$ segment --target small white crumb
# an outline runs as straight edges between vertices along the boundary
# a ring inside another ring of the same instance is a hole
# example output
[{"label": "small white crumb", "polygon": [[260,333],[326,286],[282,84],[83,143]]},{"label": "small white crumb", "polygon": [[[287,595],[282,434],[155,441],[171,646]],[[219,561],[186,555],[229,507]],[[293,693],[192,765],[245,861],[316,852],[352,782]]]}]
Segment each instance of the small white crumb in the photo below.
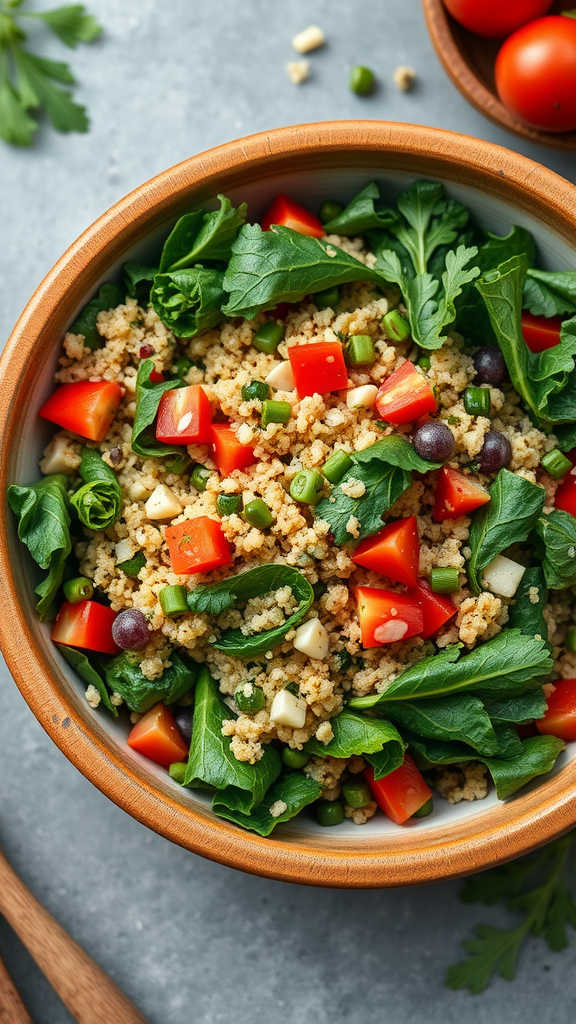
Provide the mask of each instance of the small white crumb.
[{"label": "small white crumb", "polygon": [[350,535],[354,537],[358,537],[360,532],[360,521],[353,515],[351,515],[346,525],[346,530]]},{"label": "small white crumb", "polygon": [[101,701],[101,697],[99,692],[94,685],[90,684],[87,688],[85,692],[85,696],[87,701],[92,708],[96,708],[100,705]]},{"label": "small white crumb", "polygon": [[354,478],[350,478],[349,480],[344,482],[340,485],[343,493],[347,496],[354,499],[362,497],[365,494],[366,488],[364,483]]},{"label": "small white crumb", "polygon": [[238,428],[237,435],[238,440],[242,445],[247,445],[251,443],[254,437],[254,434],[252,429],[248,423],[244,423]]},{"label": "small white crumb", "polygon": [[282,800],[276,800],[271,806],[269,810],[270,815],[274,818],[277,818],[287,811],[287,804]]},{"label": "small white crumb", "polygon": [[132,725],[134,725],[138,723],[142,717],[142,714],[134,711],[133,710],[130,714],[130,721]]},{"label": "small white crumb", "polygon": [[530,603],[534,605],[538,604],[539,600],[539,588],[535,586],[531,586],[528,591],[528,595]]},{"label": "small white crumb", "polygon": [[310,61],[302,60],[300,61],[288,62],[286,65],[286,71],[289,79],[293,84],[297,85],[301,84],[309,78],[310,74]]},{"label": "small white crumb", "polygon": [[110,699],[112,706],[119,706],[123,704],[123,698],[118,692],[114,691],[111,695]]},{"label": "small white crumb", "polygon": [[394,72],[393,77],[394,82],[398,89],[402,91],[410,91],[416,77],[415,69],[407,66],[398,66]]},{"label": "small white crumb", "polygon": [[327,246],[325,250],[327,256],[330,257],[336,257],[337,255],[337,250],[335,249],[331,246]]},{"label": "small white crumb", "polygon": [[325,41],[325,36],[322,30],[317,26],[310,26],[293,37],[292,41],[292,45],[295,50],[300,53],[307,53],[324,45]]},{"label": "small white crumb", "polygon": [[321,723],[315,733],[316,739],[326,745],[332,740],[334,735],[330,721],[326,721]]},{"label": "small white crumb", "polygon": [[379,642],[386,643],[395,642],[401,640],[405,635],[408,630],[408,626],[406,622],[399,620],[390,620],[376,628],[374,632],[374,639]]}]

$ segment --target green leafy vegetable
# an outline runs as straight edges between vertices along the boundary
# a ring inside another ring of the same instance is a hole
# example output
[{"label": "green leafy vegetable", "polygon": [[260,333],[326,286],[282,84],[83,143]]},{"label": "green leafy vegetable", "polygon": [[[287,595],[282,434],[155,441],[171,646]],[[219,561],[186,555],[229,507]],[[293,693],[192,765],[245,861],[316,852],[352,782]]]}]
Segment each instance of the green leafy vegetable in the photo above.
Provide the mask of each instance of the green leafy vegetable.
[{"label": "green leafy vegetable", "polygon": [[334,735],[327,745],[312,737],[305,745],[306,752],[322,757],[346,758],[356,755],[374,754],[381,751],[386,745],[389,754],[398,767],[403,761],[405,745],[394,725],[382,719],[367,717],[346,709],[330,720]]},{"label": "green leafy vegetable", "polygon": [[[488,231],[482,231],[476,263],[482,273],[495,269],[501,264],[515,256],[526,257],[531,264],[535,260],[536,252],[533,236],[525,229],[514,225],[507,236],[498,236]],[[456,301],[457,313],[456,328],[466,338],[478,344],[495,343],[495,337],[484,301],[472,282],[464,287],[462,294]]]},{"label": "green leafy vegetable", "polygon": [[127,293],[131,297],[144,301],[148,301],[151,285],[155,277],[159,272],[158,268],[151,267],[137,262],[127,262],[123,268],[123,275]]},{"label": "green leafy vegetable", "polygon": [[224,289],[231,294],[221,311],[229,317],[241,316],[251,320],[258,312],[273,308],[281,302],[298,302],[305,295],[328,289],[341,284],[363,280],[383,285],[381,273],[369,268],[342,250],[322,240],[303,235],[287,227],[279,226],[264,232],[258,224],[242,226],[232,248],[232,254],[224,279]]},{"label": "green leafy vegetable", "polygon": [[493,722],[505,722],[519,724],[525,724],[541,717],[545,714],[547,706],[543,689],[541,687],[537,689],[518,696],[498,700],[484,701],[485,710]]},{"label": "green leafy vegetable", "polygon": [[105,282],[100,288],[97,294],[83,309],[69,329],[70,333],[84,336],[84,346],[92,350],[103,346],[103,340],[97,329],[97,318],[99,313],[112,309],[124,302],[124,293],[119,286],[111,282]]},{"label": "green leafy vegetable", "polygon": [[100,673],[89,660],[85,654],[71,647],[60,644],[56,644],[60,652],[70,665],[86,683],[95,687],[100,695],[102,704],[116,717],[118,717],[118,708],[111,703],[109,692],[105,682]]},{"label": "green leafy vegetable", "polygon": [[576,585],[576,520],[571,514],[559,509],[555,509],[550,513],[542,516],[538,521],[535,532],[539,541],[538,546],[540,555],[542,559],[542,566],[547,585],[553,589],[562,589]]},{"label": "green leafy vegetable", "polygon": [[298,569],[283,564],[264,564],[215,584],[198,586],[188,593],[188,605],[191,611],[216,615],[250,599],[289,586],[299,602],[297,609],[280,625],[260,633],[245,635],[239,628],[226,630],[212,646],[233,656],[245,658],[264,653],[282,643],[287,632],[303,618],[313,603],[314,589]]},{"label": "green leafy vegetable", "polygon": [[412,666],[391,682],[385,692],[351,699],[350,706],[360,709],[382,706],[388,710],[389,702],[423,698],[439,697],[463,691],[475,691],[477,695],[502,698],[519,694],[538,687],[551,670],[552,661],[544,641],[524,635],[517,629],[506,629],[491,640],[462,656],[460,647],[451,646]]},{"label": "green leafy vegetable", "polygon": [[467,880],[462,896],[466,903],[481,901],[489,905],[502,901],[510,912],[521,915],[518,924],[509,928],[498,928],[483,924],[476,928],[476,938],[467,940],[464,945],[469,955],[466,961],[449,969],[446,984],[451,989],[469,988],[471,993],[478,994],[487,987],[493,974],[498,974],[506,980],[514,979],[520,949],[528,935],[542,936],[552,951],[564,950],[569,944],[567,928],[576,929],[576,903],[574,893],[574,866],[576,862],[576,833],[572,832],[541,850],[522,859],[477,875]]},{"label": "green leafy vegetable", "polygon": [[378,186],[373,182],[368,185],[355,197],[341,213],[323,225],[326,234],[351,235],[362,235],[366,232],[376,229],[387,229],[398,220],[398,213],[382,203]]},{"label": "green leafy vegetable", "polygon": [[157,679],[149,680],[142,673],[139,666],[139,656],[130,651],[124,651],[108,661],[105,667],[105,679],[110,690],[119,693],[130,710],[143,713],[161,701],[169,705],[179,699],[192,688],[196,680],[197,666],[182,654],[170,653],[170,664]]},{"label": "green leafy vegetable", "polygon": [[199,266],[191,268],[155,275],[150,295],[150,300],[156,313],[163,323],[179,337],[193,337],[202,331],[214,326],[221,322],[223,318],[220,308],[226,297],[223,288],[223,271],[214,269],[207,269]]},{"label": "green leafy vegetable", "polygon": [[280,755],[272,745],[266,745],[262,758],[253,765],[236,760],[230,748],[231,738],[222,735],[222,723],[234,716],[221,699],[216,685],[205,666],[201,666],[196,683],[192,738],[189,757],[184,778],[184,784],[193,787],[199,782],[213,786],[218,790],[217,799],[224,809],[247,815],[262,802],[267,791],[281,773]]},{"label": "green leafy vegetable", "polygon": [[232,206],[230,200],[219,194],[220,210],[211,212],[197,211],[187,214],[180,218],[165,243],[160,262],[160,273],[192,267],[200,261],[213,261],[226,262],[230,259],[233,243],[246,218],[247,204],[243,203],[236,210]]},{"label": "green leafy vegetable", "polygon": [[466,693],[435,699],[431,699],[414,702],[406,701],[392,701],[386,707],[386,714],[401,727],[417,735],[434,739],[463,742],[479,752],[488,755],[496,753],[499,747],[499,742],[489,717],[479,699]]},{"label": "green leafy vegetable", "polygon": [[3,3],[0,12],[0,136],[7,142],[21,146],[29,146],[39,125],[35,114],[44,108],[57,131],[67,132],[72,131],[87,132],[89,125],[84,108],[73,101],[71,92],[57,87],[55,82],[71,85],[75,80],[68,65],[35,55],[25,48],[27,37],[18,19],[22,17],[39,19],[68,46],[73,47],[79,42],[90,42],[99,36],[101,29],[93,17],[86,13],[83,5],[68,5],[50,11],[32,12],[18,10],[24,1]]},{"label": "green leafy vegetable", "polygon": [[[221,817],[263,836],[268,836],[279,823],[292,819],[305,807],[319,798],[321,794],[321,785],[298,770],[284,774],[271,785],[260,804],[249,813],[244,812],[234,805],[239,802],[235,793],[230,791],[230,787],[223,793],[216,793],[212,803],[212,810]],[[272,815],[269,810],[280,802],[285,805],[285,810]],[[241,797],[240,802],[246,803]]]},{"label": "green leafy vegetable", "polygon": [[426,460],[419,456],[412,445],[403,437],[397,434],[390,434],[364,449],[351,455],[355,463],[368,463],[374,459],[378,459],[392,466],[408,471],[423,473],[440,468],[443,463]]},{"label": "green leafy vegetable", "polygon": [[509,628],[519,628],[522,633],[533,636],[539,636],[547,641],[548,629],[543,613],[548,600],[548,592],[543,571],[539,566],[527,568],[520,583],[513,602],[509,607]]},{"label": "green leafy vegetable", "polygon": [[185,454],[185,450],[179,446],[166,445],[156,440],[155,431],[155,423],[161,398],[164,393],[180,386],[181,382],[177,379],[173,380],[154,382],[150,381],[150,375],[154,369],[154,363],[152,359],[145,359],[139,365],[136,383],[136,409],[133,427],[131,445],[133,451],[137,454],[144,457],[162,457],[172,454],[181,455]]},{"label": "green leafy vegetable", "polygon": [[550,272],[529,268],[523,294],[523,304],[533,315],[550,317],[561,316],[569,313],[576,314],[576,270],[570,270],[558,272]]},{"label": "green leafy vegetable", "polygon": [[116,567],[124,572],[128,576],[135,579],[146,563],[146,558],[143,552],[139,551],[135,555],[121,563],[117,563]]},{"label": "green leafy vegetable", "polygon": [[18,518],[18,536],[28,549],[35,562],[43,569],[48,570],[48,575],[34,590],[38,596],[37,611],[42,622],[54,617],[54,601],[63,578],[66,559],[71,552],[70,521],[67,491],[68,481],[64,474],[48,475],[36,484],[26,486],[13,485],[8,488],[7,498],[11,508]]},{"label": "green leafy vegetable", "polygon": [[479,509],[473,516],[468,543],[472,553],[468,565],[468,576],[472,591],[477,594],[482,590],[482,570],[498,555],[511,545],[526,540],[534,528],[543,509],[546,495],[543,487],[536,485],[506,469],[501,469],[489,489],[491,500]]},{"label": "green leafy vegetable", "polygon": [[82,451],[81,464],[78,472],[84,483],[71,497],[70,502],[81,522],[91,530],[103,530],[114,524],[120,517],[122,509],[122,491],[118,483],[114,472],[103,460],[98,451],[85,447]]}]

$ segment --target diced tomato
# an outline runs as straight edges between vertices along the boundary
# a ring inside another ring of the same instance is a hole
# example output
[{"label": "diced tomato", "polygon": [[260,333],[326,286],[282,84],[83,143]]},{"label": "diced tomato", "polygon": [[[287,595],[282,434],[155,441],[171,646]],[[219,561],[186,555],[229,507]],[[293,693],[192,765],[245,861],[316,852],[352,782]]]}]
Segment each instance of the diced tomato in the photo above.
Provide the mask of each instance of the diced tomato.
[{"label": "diced tomato", "polygon": [[112,626],[117,614],[109,607],[98,603],[92,600],[84,600],[74,604],[64,601],[61,607],[53,627],[51,638],[53,642],[69,646],[110,654],[118,653],[119,649],[112,637]]},{"label": "diced tomato", "polygon": [[415,586],[418,578],[419,548],[417,521],[414,515],[387,525],[382,530],[359,543],[352,556],[353,562],[386,576],[391,580],[411,586]]},{"label": "diced tomato", "polygon": [[162,372],[156,370],[152,370],[149,375],[149,381],[153,383],[159,383],[165,380],[164,376]]},{"label": "diced tomato", "polygon": [[417,586],[407,591],[407,596],[420,602],[422,610],[424,625],[421,635],[423,639],[427,639],[434,634],[457,613],[458,609],[448,597],[435,593],[427,580],[418,580]]},{"label": "diced tomato", "polygon": [[435,522],[454,519],[471,512],[491,500],[487,490],[474,479],[448,467],[443,467],[439,472],[436,488],[433,518]]},{"label": "diced tomato", "polygon": [[272,225],[279,225],[288,227],[302,234],[318,238],[323,236],[325,232],[319,219],[303,206],[285,195],[280,195],[275,198],[262,219],[261,224],[263,230],[269,230]]},{"label": "diced tomato", "polygon": [[127,741],[129,746],[151,760],[167,768],[173,763],[186,759],[188,755],[188,748],[176,725],[173,714],[165,705],[160,703],[145,713],[130,732]]},{"label": "diced tomato", "polygon": [[373,767],[365,768],[364,774],[373,798],[383,812],[393,821],[399,825],[403,824],[417,812],[420,808],[432,798],[432,792],[417,767],[411,756],[406,754],[402,765],[381,779],[375,780]]},{"label": "diced tomato", "polygon": [[252,446],[243,444],[238,439],[231,425],[227,423],[212,424],[210,435],[210,442],[212,447],[213,457],[219,472],[223,476],[227,476],[235,470],[243,470],[255,463],[257,459]]},{"label": "diced tomato", "polygon": [[371,587],[358,587],[356,592],[357,606],[362,638],[362,646],[367,649],[381,646],[420,634],[423,628],[423,613],[419,602],[407,596],[384,589]]},{"label": "diced tomato", "polygon": [[388,377],[379,388],[375,403],[375,408],[380,416],[387,422],[396,425],[411,423],[428,413],[433,413],[437,411],[437,404],[432,387],[425,377],[410,360],[406,360],[403,364]]},{"label": "diced tomato", "polygon": [[199,385],[191,385],[186,387],[175,389],[164,393],[159,404],[156,434],[157,440],[170,444],[202,444],[209,443],[211,439],[211,430],[212,412],[210,402],[203,388]]},{"label": "diced tomato", "polygon": [[220,523],[206,516],[201,516],[169,527],[165,531],[165,536],[168,546],[173,571],[178,574],[195,573],[204,573],[228,564],[232,561],[231,548],[224,534]]},{"label": "diced tomato", "polygon": [[101,442],[105,437],[118,409],[123,396],[123,390],[117,383],[108,381],[80,381],[62,385],[55,390],[38,412],[42,417],[90,440]]},{"label": "diced tomato", "polygon": [[547,705],[547,710],[544,716],[536,721],[536,727],[541,734],[549,734],[560,738],[568,742],[576,740],[576,679],[563,679],[554,683],[555,689],[546,699]]},{"label": "diced tomato", "polygon": [[556,346],[560,343],[560,331],[563,321],[557,317],[548,318],[543,316],[536,316],[524,310],[521,318],[523,338],[531,352],[536,354]]},{"label": "diced tomato", "polygon": [[[571,470],[561,482],[555,493],[555,507],[576,517],[576,468]],[[567,457],[570,457],[572,453],[567,453]]]},{"label": "diced tomato", "polygon": [[348,385],[348,374],[344,358],[343,345],[339,342],[319,342],[310,344],[292,346],[288,348],[288,353],[297,391],[300,398],[346,389]]}]

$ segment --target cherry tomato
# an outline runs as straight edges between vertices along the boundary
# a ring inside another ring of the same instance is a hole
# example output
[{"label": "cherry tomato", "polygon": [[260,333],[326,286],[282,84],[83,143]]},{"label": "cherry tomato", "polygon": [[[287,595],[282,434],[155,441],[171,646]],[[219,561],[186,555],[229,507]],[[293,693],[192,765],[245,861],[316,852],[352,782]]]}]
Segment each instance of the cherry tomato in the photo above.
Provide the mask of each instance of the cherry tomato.
[{"label": "cherry tomato", "polygon": [[406,754],[402,765],[381,779],[375,780],[373,767],[366,768],[363,773],[374,799],[380,808],[391,820],[400,825],[405,823],[411,817],[426,803],[432,798],[432,792],[417,767],[411,756]]},{"label": "cherry tomato", "polygon": [[173,763],[185,760],[188,755],[188,747],[184,741],[178,729],[172,712],[162,703],[147,711],[132,729],[127,739],[128,745],[153,761],[167,768]]},{"label": "cherry tomato", "polygon": [[422,609],[424,625],[420,635],[423,639],[427,639],[434,634],[457,613],[458,609],[448,597],[436,593],[432,590],[429,581],[420,579],[415,588],[410,588],[407,592],[407,596],[419,602]]},{"label": "cherry tomato", "polygon": [[230,546],[224,534],[220,523],[206,516],[200,516],[165,529],[165,538],[167,542],[173,571],[178,574],[197,573],[204,573],[231,562],[232,558]]},{"label": "cherry tomato", "polygon": [[279,195],[274,200],[266,212],[261,222],[262,230],[267,230],[274,224],[288,227],[302,234],[314,237],[322,237],[325,232],[320,221],[302,205],[284,195]]},{"label": "cherry tomato", "polygon": [[117,383],[106,381],[79,381],[62,385],[55,390],[39,410],[40,416],[88,439],[99,442],[103,441],[118,409],[124,392]]},{"label": "cherry tomato", "polygon": [[547,12],[552,5],[553,0],[444,0],[445,6],[457,22],[476,34],[492,38],[504,37],[534,19],[540,17]]},{"label": "cherry tomato", "polygon": [[51,638],[54,643],[77,647],[102,653],[112,654],[117,653],[119,649],[112,636],[112,626],[117,614],[109,607],[90,600],[85,600],[74,604],[64,601],[60,609],[52,630]]},{"label": "cherry tomato", "polygon": [[406,360],[403,364],[388,377],[379,388],[375,403],[375,408],[380,416],[387,422],[397,426],[414,422],[427,413],[436,412],[437,405],[432,388],[425,376],[418,370],[410,360]]},{"label": "cherry tomato", "polygon": [[156,432],[156,438],[164,443],[177,444],[200,444],[209,443],[211,436],[211,406],[206,393],[200,385],[192,385],[175,389],[164,393],[159,404]]},{"label": "cherry tomato", "polygon": [[316,393],[321,394],[347,389],[348,385],[348,375],[344,358],[343,345],[339,342],[316,342],[311,344],[292,346],[288,348],[288,353],[297,391],[300,398],[311,396]]},{"label": "cherry tomato", "polygon": [[388,524],[378,533],[360,542],[352,555],[353,562],[386,576],[392,581],[412,586],[416,585],[418,577],[419,543],[416,516],[411,516],[395,522]]},{"label": "cherry tomato", "polygon": [[[556,508],[566,512],[576,517],[576,468],[573,468],[562,480],[556,491],[554,502]],[[567,453],[568,457],[573,453]]]},{"label": "cherry tomato", "polygon": [[212,424],[210,436],[213,457],[219,472],[223,476],[227,476],[235,470],[242,470],[257,462],[252,446],[243,444],[238,439],[231,425],[227,423]]},{"label": "cherry tomato", "polygon": [[495,68],[495,80],[500,99],[508,109],[529,126],[553,133],[576,130],[576,20],[562,16],[549,16],[532,22],[517,31],[505,41],[497,57]]},{"label": "cherry tomato", "polygon": [[448,467],[443,467],[439,473],[436,487],[433,517],[435,522],[454,519],[473,511],[490,500],[490,496],[487,490],[474,479]]},{"label": "cherry tomato", "polygon": [[362,646],[366,649],[374,648],[420,634],[423,628],[423,615],[421,606],[418,600],[382,588],[366,587],[358,587],[356,592],[357,606],[362,638]]},{"label": "cherry tomato", "polygon": [[568,742],[576,740],[576,679],[566,679],[555,682],[555,690],[546,698],[547,710],[544,716],[536,721],[536,727],[540,733],[556,736]]},{"label": "cherry tomato", "polygon": [[555,346],[560,343],[560,332],[563,321],[558,317],[552,317],[536,316],[523,310],[521,320],[523,337],[528,347],[532,353],[537,354]]}]

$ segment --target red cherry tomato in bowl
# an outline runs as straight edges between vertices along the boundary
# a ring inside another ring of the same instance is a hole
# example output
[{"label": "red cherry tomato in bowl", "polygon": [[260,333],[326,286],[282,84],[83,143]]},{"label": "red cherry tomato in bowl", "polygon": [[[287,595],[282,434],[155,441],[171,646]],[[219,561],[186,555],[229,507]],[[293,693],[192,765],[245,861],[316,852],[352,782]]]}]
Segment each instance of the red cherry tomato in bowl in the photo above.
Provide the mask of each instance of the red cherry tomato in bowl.
[{"label": "red cherry tomato in bowl", "polygon": [[566,16],[549,16],[532,22],[517,31],[505,41],[497,56],[495,68],[496,87],[502,103],[523,122],[534,128],[550,132],[564,132],[576,130],[576,20]]},{"label": "red cherry tomato in bowl", "polygon": [[444,0],[445,6],[456,21],[464,27],[477,34],[492,38],[504,37],[536,18],[540,17],[548,11],[552,5],[552,0]]}]

